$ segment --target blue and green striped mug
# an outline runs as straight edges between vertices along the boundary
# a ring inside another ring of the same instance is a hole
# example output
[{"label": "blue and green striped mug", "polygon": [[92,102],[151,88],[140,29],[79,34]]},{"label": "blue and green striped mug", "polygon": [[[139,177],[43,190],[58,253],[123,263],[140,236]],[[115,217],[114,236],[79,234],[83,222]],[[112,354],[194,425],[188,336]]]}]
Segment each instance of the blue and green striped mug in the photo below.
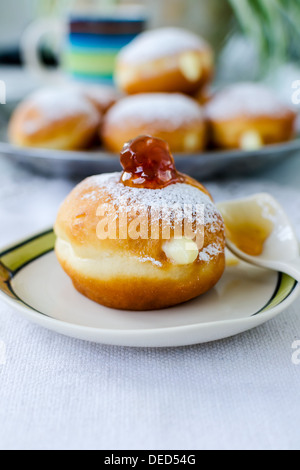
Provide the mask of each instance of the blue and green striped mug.
[{"label": "blue and green striped mug", "polygon": [[[145,30],[147,23],[146,10],[138,9],[124,8],[101,14],[79,13],[68,14],[66,22],[51,19],[39,20],[30,25],[23,37],[22,44],[23,54],[27,68],[46,79],[60,78],[67,75],[75,79],[100,83],[112,83],[116,56],[122,48],[128,44],[139,34]],[[41,41],[46,37],[51,38],[51,45],[58,56],[60,64],[59,73],[44,66],[41,61],[39,52]]]}]

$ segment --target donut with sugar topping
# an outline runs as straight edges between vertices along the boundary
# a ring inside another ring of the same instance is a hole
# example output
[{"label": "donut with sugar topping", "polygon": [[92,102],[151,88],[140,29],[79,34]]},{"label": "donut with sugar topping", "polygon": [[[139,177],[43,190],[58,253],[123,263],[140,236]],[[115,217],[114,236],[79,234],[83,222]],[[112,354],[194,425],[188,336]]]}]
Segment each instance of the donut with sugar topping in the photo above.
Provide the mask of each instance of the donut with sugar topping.
[{"label": "donut with sugar topping", "polygon": [[205,112],[209,126],[209,130],[214,146],[225,149],[232,149],[239,148],[245,150],[256,150],[267,144],[274,144],[290,140],[294,136],[296,115],[294,111],[280,101],[275,92],[263,85],[252,83],[239,83],[228,87],[216,93],[208,103]]},{"label": "donut with sugar topping", "polygon": [[16,145],[22,147],[34,147],[59,150],[78,150],[87,148],[97,136],[98,130],[102,121],[102,116],[98,109],[81,93],[71,88],[62,87],[58,89],[43,89],[33,94],[22,103],[21,103],[12,116],[9,128],[9,134],[11,142]]},{"label": "donut with sugar topping", "polygon": [[149,92],[180,92],[190,94],[194,94],[210,82],[214,72],[214,59],[212,49],[205,40],[190,32],[179,28],[169,27],[145,32],[140,35],[127,46],[121,50],[117,60],[115,78],[117,84],[121,90],[129,94]]},{"label": "donut with sugar topping", "polygon": [[124,98],[114,105],[105,116],[103,125],[101,129],[101,136],[107,148],[112,151],[117,153],[122,150],[124,142],[131,140],[141,135],[148,134],[161,139],[166,140],[169,144],[172,152],[178,152],[193,153],[203,150],[206,144],[206,125],[202,108],[195,100],[187,96],[180,94],[158,93],[145,93]]},{"label": "donut with sugar topping", "polygon": [[74,189],[61,206],[55,227],[57,237],[56,252],[59,262],[72,280],[75,287],[81,294],[98,303],[111,308],[138,311],[155,310],[179,304],[195,298],[213,288],[222,276],[225,266],[225,232],[223,220],[206,189],[195,180],[177,172],[167,144],[150,136],[144,136],[125,146],[122,157],[123,173],[105,174],[88,178]]}]

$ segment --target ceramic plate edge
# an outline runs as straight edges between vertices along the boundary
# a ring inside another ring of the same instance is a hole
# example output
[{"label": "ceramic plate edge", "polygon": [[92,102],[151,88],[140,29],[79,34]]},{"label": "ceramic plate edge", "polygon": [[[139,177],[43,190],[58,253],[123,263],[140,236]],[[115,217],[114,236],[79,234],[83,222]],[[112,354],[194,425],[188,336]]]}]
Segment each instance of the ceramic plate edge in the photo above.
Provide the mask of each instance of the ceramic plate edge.
[{"label": "ceramic plate edge", "polygon": [[[290,306],[298,297],[300,290],[300,285],[298,284],[284,301],[267,311],[260,313],[250,317],[237,319],[211,322],[162,328],[131,330],[118,330],[95,328],[66,322],[59,320],[37,311],[33,308],[22,303],[22,300],[13,299],[0,290],[0,296],[5,302],[24,314],[28,317],[36,324],[50,324],[46,328],[59,332],[62,327],[70,332],[68,333],[61,333],[67,336],[71,336],[70,331],[76,334],[77,339],[81,337],[80,332],[89,333],[101,332],[105,336],[127,338],[135,336],[140,338],[142,336],[146,337],[174,332],[183,332],[187,333],[191,331],[195,332],[198,329],[205,330],[213,326],[220,327],[223,325],[245,325],[245,331],[259,325],[266,322],[275,317]],[[1,254],[12,250],[18,246],[47,234],[54,230],[48,228],[42,231],[25,238],[0,250]],[[103,337],[102,344],[112,344],[110,340],[106,343]],[[193,345],[198,343],[189,343]]]}]

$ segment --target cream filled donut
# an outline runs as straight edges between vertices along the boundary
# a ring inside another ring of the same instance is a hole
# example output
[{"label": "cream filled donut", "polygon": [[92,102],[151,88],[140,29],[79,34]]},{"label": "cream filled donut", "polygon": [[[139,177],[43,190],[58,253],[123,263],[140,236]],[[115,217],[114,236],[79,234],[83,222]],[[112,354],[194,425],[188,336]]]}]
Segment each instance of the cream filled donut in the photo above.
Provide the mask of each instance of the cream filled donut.
[{"label": "cream filled donut", "polygon": [[92,300],[108,307],[126,310],[151,310],[165,308],[187,301],[205,293],[215,285],[223,274],[225,263],[225,234],[223,220],[206,189],[198,182],[177,172],[167,143],[151,137],[141,137],[126,145],[121,155],[121,161],[124,169],[123,173],[105,174],[89,178],[76,187],[61,206],[55,228],[57,237],[56,252],[59,261],[78,291]]},{"label": "cream filled donut", "polygon": [[62,88],[63,89],[44,89],[37,92],[32,95],[27,99],[17,108],[12,117],[9,128],[9,136],[12,143],[22,147],[35,147],[60,150],[79,150],[88,147],[96,136],[100,125],[102,121],[102,117],[100,113],[92,103],[80,93],[74,90]]},{"label": "cream filled donut", "polygon": [[168,142],[173,152],[196,152],[201,150],[205,147],[206,141],[206,125],[203,111],[200,105],[193,99],[181,94],[154,93],[130,96],[121,100],[109,110],[104,119],[104,123],[101,131],[104,143],[108,149],[114,152],[120,152],[123,147],[123,143],[144,134],[149,134],[155,137],[160,138]]},{"label": "cream filled donut", "polygon": [[116,82],[120,89],[129,94],[148,92],[180,92],[190,94],[196,93],[201,88],[211,81],[214,71],[212,50],[205,40],[190,32],[179,28],[163,28],[158,30],[148,31],[141,34],[120,52],[117,61],[115,77]]},{"label": "cream filled donut", "polygon": [[208,120],[212,141],[215,146],[226,149],[239,148],[246,150],[256,150],[267,144],[274,144],[290,140],[294,136],[296,114],[276,97],[276,94],[263,85],[250,83],[241,83],[229,87],[217,93],[208,103],[206,109],[206,115]]}]

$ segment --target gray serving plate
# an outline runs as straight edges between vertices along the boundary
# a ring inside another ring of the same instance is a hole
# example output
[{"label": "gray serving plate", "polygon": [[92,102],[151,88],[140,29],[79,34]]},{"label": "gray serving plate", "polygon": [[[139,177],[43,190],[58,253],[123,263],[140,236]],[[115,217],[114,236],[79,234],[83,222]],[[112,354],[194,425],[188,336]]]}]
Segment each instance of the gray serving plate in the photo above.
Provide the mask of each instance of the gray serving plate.
[{"label": "gray serving plate", "polygon": [[[97,150],[76,152],[72,151],[58,151],[30,148],[19,148],[10,144],[7,138],[7,121],[2,114],[0,121],[0,155],[4,156],[17,163],[28,167],[34,171],[52,176],[79,178],[101,173],[120,171],[119,157],[102,149]],[[300,138],[287,143],[277,145],[267,146],[257,151],[207,151],[197,154],[176,154],[175,159],[178,170],[198,178],[205,179],[218,176],[233,176],[257,172],[268,167],[273,167],[276,163],[289,158],[300,152]]]}]

